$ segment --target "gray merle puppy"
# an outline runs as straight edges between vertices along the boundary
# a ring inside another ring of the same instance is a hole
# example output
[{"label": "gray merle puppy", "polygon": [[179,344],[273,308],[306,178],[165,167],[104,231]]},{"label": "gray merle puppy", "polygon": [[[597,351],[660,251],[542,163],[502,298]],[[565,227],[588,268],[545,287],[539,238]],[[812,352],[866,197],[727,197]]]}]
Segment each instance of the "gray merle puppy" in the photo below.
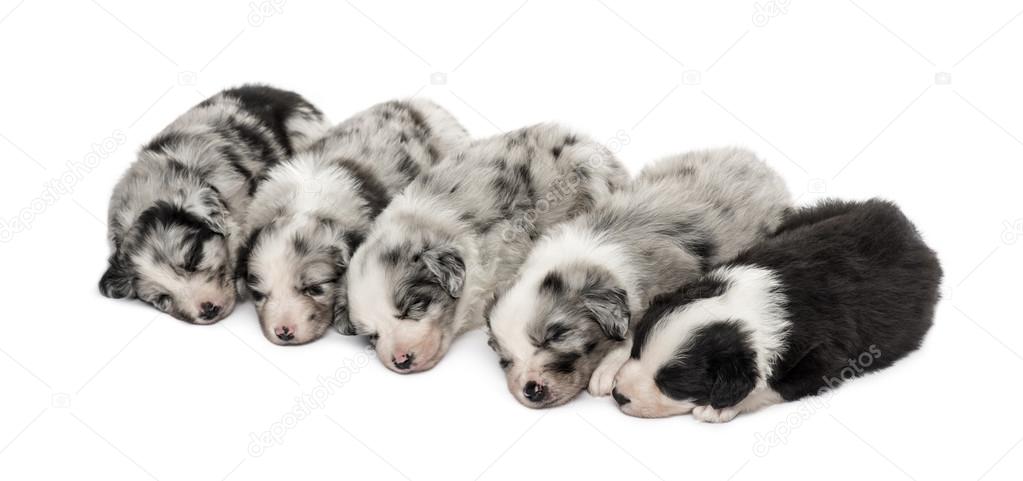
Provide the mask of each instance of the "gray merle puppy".
[{"label": "gray merle puppy", "polygon": [[627,189],[603,200],[591,212],[555,228],[538,243],[523,265],[513,285],[499,297],[488,316],[489,344],[498,353],[511,393],[525,406],[539,408],[564,404],[586,388],[594,395],[609,395],[616,371],[629,357],[631,325],[641,317],[652,297],[698,277],[708,265],[733,256],[774,230],[791,201],[784,183],[778,175],[749,151],[726,149],[690,153],[661,160],[644,169]]},{"label": "gray merle puppy", "polygon": [[457,335],[483,324],[483,311],[501,282],[511,277],[537,238],[553,225],[587,212],[597,200],[619,189],[627,180],[627,173],[606,147],[555,124],[541,124],[474,142],[462,152],[449,157],[415,181],[382,212],[363,246],[356,251],[348,270],[349,318],[338,317],[342,333],[369,335],[382,362],[394,372],[405,373],[429,369],[441,359]]},{"label": "gray merle puppy", "polygon": [[931,325],[942,273],[937,257],[903,213],[889,201],[873,200],[865,202],[828,201],[796,211],[783,222],[776,235],[683,287],[657,297],[637,328],[631,358],[617,375],[614,397],[623,413],[647,418],[690,413],[705,422],[727,422],[742,412],[827,391],[856,376],[887,367],[916,349]]},{"label": "gray merle puppy", "polygon": [[239,257],[238,274],[254,301],[265,338],[277,344],[302,344],[322,337],[334,320],[334,311],[344,312],[348,309],[344,275],[351,256],[364,239],[373,220],[404,187],[448,153],[468,142],[467,131],[446,111],[428,100],[384,102],[357,114],[332,129],[312,147],[270,170],[252,202],[246,224],[246,242]]},{"label": "gray merle puppy", "polygon": [[241,239],[239,230],[253,193],[266,169],[312,143],[329,127],[319,110],[297,94],[264,86],[249,85],[222,91],[183,114],[140,150],[137,160],[115,186],[108,210],[108,235],[112,249],[108,268],[98,284],[102,295],[113,298],[137,298],[181,320],[198,324],[212,324],[232,312],[236,299],[233,256]]}]

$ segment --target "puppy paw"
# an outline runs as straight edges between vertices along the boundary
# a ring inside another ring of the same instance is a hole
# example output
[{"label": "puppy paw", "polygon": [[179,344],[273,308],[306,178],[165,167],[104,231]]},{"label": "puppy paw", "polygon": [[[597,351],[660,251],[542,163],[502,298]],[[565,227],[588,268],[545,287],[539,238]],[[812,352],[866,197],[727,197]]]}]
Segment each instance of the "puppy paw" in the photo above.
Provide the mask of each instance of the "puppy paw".
[{"label": "puppy paw", "polygon": [[600,365],[594,372],[589,382],[588,391],[590,395],[597,397],[609,396],[614,386],[615,375],[617,374],[616,366]]},{"label": "puppy paw", "polygon": [[716,409],[708,405],[704,406],[696,406],[692,411],[692,415],[699,421],[711,423],[721,423],[728,422],[735,418],[738,414],[738,410],[733,407],[729,407],[718,409]]}]

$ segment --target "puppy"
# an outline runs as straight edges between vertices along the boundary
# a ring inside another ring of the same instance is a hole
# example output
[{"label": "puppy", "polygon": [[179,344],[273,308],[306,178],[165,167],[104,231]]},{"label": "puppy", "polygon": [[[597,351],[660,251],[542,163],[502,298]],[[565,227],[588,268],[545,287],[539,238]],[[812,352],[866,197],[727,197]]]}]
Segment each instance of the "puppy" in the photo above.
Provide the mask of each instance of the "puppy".
[{"label": "puppy", "polygon": [[363,245],[354,255],[348,271],[349,318],[337,317],[343,333],[369,335],[382,362],[394,372],[407,373],[429,369],[441,359],[457,335],[483,324],[483,310],[502,280],[510,278],[536,239],[552,225],[589,211],[595,201],[622,187],[628,174],[606,148],[559,125],[541,124],[472,143],[467,149],[444,160],[428,173],[418,178],[382,212]]},{"label": "puppy", "polygon": [[468,141],[467,133],[447,111],[427,100],[384,102],[355,115],[334,128],[312,147],[270,170],[253,199],[246,225],[247,240],[239,257],[238,273],[255,302],[264,337],[277,344],[301,344],[320,338],[333,323],[334,311],[347,311],[347,299],[344,276],[352,254],[365,237],[374,218],[406,185],[456,147]]},{"label": "puppy", "polygon": [[628,358],[632,320],[639,320],[652,296],[698,277],[707,265],[733,256],[775,229],[791,199],[781,178],[750,152],[732,149],[696,152],[661,160],[643,171],[628,188],[601,201],[593,211],[556,228],[540,241],[523,265],[515,283],[498,300],[489,315],[490,346],[498,353],[511,393],[525,406],[539,408],[564,404],[586,387],[595,396],[609,395],[616,371]]},{"label": "puppy", "polygon": [[102,295],[113,298],[138,298],[164,312],[189,323],[206,324],[217,322],[232,311],[236,298],[233,261],[240,239],[240,227],[252,196],[266,169],[312,143],[329,127],[320,111],[296,93],[257,85],[248,85],[220,92],[184,113],[141,149],[136,160],[114,188],[108,212],[108,235],[112,249],[108,267],[98,284]]},{"label": "puppy", "polygon": [[623,413],[647,418],[692,413],[697,419],[710,422],[727,422],[739,414],[771,404],[824,392],[850,378],[888,366],[918,348],[932,322],[942,271],[935,253],[927,247],[912,224],[895,205],[878,199],[865,202],[828,201],[791,214],[774,236],[677,291],[656,298],[638,327],[630,359],[617,375],[614,397]]}]

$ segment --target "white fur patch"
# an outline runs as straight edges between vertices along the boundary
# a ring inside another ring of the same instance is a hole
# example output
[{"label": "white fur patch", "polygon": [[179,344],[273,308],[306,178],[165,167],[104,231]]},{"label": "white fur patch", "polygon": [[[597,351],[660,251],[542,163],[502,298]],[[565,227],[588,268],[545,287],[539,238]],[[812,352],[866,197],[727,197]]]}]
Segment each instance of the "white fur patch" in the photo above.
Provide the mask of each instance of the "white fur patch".
[{"label": "white fur patch", "polygon": [[752,266],[738,266],[718,269],[709,274],[719,277],[730,285],[723,295],[694,302],[669,315],[649,334],[650,338],[644,346],[640,361],[646,374],[652,377],[660,367],[668,362],[697,329],[711,323],[728,320],[739,322],[743,329],[751,333],[751,340],[757,359],[757,366],[761,381],[770,378],[773,366],[781,352],[789,325],[784,308],[784,297],[776,291],[780,283],[772,271]]}]

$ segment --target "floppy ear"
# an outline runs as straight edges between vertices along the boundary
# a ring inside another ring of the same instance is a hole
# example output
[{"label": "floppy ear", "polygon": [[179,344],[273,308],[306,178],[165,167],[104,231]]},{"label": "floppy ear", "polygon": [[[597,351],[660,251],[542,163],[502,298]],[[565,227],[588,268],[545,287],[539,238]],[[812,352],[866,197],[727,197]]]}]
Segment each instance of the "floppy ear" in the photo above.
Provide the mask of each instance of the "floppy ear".
[{"label": "floppy ear", "polygon": [[582,295],[583,304],[592,314],[594,319],[608,338],[620,341],[624,341],[628,328],[631,314],[628,302],[628,296],[625,290],[615,287],[609,288],[597,287],[586,290]]},{"label": "floppy ear", "polygon": [[463,259],[453,247],[440,247],[425,251],[421,256],[422,261],[429,272],[436,277],[442,288],[453,298],[458,298],[461,294],[465,278],[465,265]]},{"label": "floppy ear", "polygon": [[99,287],[100,291],[104,296],[115,299],[126,298],[134,298],[135,294],[133,286],[134,274],[131,267],[123,256],[116,252],[109,259],[108,264],[108,268],[99,281]]},{"label": "floppy ear", "polygon": [[207,187],[196,192],[184,193],[179,193],[177,200],[183,209],[200,217],[207,226],[214,232],[223,236],[227,236],[230,227],[229,212],[222,200],[219,191],[211,187]]},{"label": "floppy ear", "polygon": [[711,376],[714,376],[713,383],[710,389],[709,397],[710,405],[716,409],[733,406],[739,403],[752,391],[755,386],[757,376],[755,370],[749,369],[749,360],[740,358],[739,356],[732,355],[718,360],[712,366]]}]

